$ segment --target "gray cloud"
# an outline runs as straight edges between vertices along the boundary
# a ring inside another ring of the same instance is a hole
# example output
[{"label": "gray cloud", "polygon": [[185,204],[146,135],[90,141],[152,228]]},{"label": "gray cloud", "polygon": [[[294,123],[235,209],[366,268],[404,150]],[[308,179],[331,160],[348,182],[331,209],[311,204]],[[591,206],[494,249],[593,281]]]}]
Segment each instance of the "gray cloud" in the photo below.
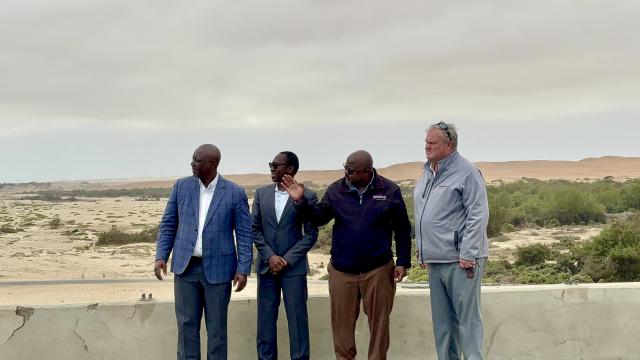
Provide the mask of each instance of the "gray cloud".
[{"label": "gray cloud", "polygon": [[256,128],[288,125],[302,120],[307,123],[380,122],[413,122],[428,117],[500,118],[505,119],[545,118],[624,109],[638,109],[640,48],[632,38],[639,30],[640,5],[632,1],[557,1],[425,2],[377,3],[357,1],[254,1],[234,2],[197,1],[186,3],[148,1],[62,2],[10,1],[0,15],[0,77],[0,120],[8,134],[69,127],[88,122],[102,122],[124,127],[247,127]]},{"label": "gray cloud", "polygon": [[[171,2],[134,0],[124,1],[4,1],[0,15],[0,89],[0,150],[11,151],[32,138],[57,149],[61,146],[53,139],[63,139],[69,155],[95,150],[98,154],[117,148],[117,138],[134,139],[144,133],[148,150],[192,151],[189,134],[210,134],[213,143],[220,135],[241,137],[256,146],[277,149],[291,137],[314,131],[316,138],[292,144],[309,153],[315,167],[331,166],[353,147],[376,147],[380,141],[396,146],[380,156],[388,163],[421,158],[421,139],[410,145],[402,138],[407,130],[418,136],[431,120],[443,119],[465,124],[471,137],[498,126],[520,150],[508,152],[513,159],[537,155],[534,141],[528,151],[516,145],[527,143],[527,134],[545,124],[561,124],[570,132],[576,122],[624,121],[625,131],[638,131],[637,119],[640,112],[640,46],[635,38],[640,31],[640,4],[636,1],[565,0],[549,1],[522,1],[500,0],[476,2],[432,1],[373,2],[369,1],[209,1]],[[326,161],[315,157],[313,147],[322,147],[322,138],[339,145]],[[574,158],[590,152],[559,145],[548,157]],[[633,154],[633,142],[625,137],[606,154]],[[499,152],[478,145],[473,154],[486,155],[475,160],[503,159]],[[230,171],[258,171],[264,161],[245,161],[243,166],[230,167]],[[579,128],[583,138],[596,139],[598,125]],[[28,170],[10,162],[13,179]],[[168,146],[176,132],[181,132],[180,149]],[[227,146],[246,158],[247,153],[230,139]],[[375,139],[376,146],[363,141],[353,144],[354,131],[359,139]],[[132,173],[136,164],[111,166]],[[111,140],[100,145],[90,140],[104,136]],[[88,177],[102,172],[87,169]],[[591,147],[605,153],[606,148]]]}]

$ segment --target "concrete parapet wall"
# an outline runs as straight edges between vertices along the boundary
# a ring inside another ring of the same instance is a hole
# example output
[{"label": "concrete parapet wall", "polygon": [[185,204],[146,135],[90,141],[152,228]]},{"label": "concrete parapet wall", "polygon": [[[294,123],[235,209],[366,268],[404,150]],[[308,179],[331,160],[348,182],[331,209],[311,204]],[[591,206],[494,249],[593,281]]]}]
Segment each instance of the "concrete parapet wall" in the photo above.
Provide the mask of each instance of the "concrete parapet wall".
[{"label": "concrete parapet wall", "polygon": [[[485,351],[488,359],[640,359],[640,283],[567,286],[544,286],[489,288],[483,289],[483,315],[485,323]],[[131,303],[44,307],[31,306],[13,307],[0,307],[0,360],[44,359],[48,360],[67,359],[175,359],[176,345],[176,328],[173,304],[166,302],[146,302],[135,304]],[[392,316],[392,336],[389,359],[434,359],[435,355],[427,289],[398,292]],[[229,313],[229,359],[255,359],[256,311],[255,299],[231,302]],[[312,359],[333,359],[328,296],[309,298]],[[363,312],[357,327],[358,357],[364,359],[367,352],[368,330],[365,316]],[[279,351],[283,359],[289,358],[285,315],[281,312],[279,324]]]}]

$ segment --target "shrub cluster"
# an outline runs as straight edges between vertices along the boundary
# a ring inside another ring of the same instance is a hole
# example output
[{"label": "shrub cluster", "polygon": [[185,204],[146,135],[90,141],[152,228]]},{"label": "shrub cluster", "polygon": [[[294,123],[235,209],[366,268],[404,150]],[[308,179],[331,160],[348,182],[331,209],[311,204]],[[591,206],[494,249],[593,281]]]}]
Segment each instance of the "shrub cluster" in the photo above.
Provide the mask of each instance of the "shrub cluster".
[{"label": "shrub cluster", "polygon": [[[574,182],[563,180],[553,180],[545,181],[533,179],[524,179],[513,183],[490,185],[487,188],[490,212],[490,216],[487,232],[490,237],[532,226],[553,227],[564,225],[598,223],[604,223],[606,219],[605,214],[618,213],[640,209],[640,179],[631,180],[624,182],[616,182],[606,179],[590,183],[586,182]],[[403,185],[401,188],[412,225],[414,224],[413,192],[414,186]]]},{"label": "shrub cluster", "polygon": [[16,233],[21,230],[17,228],[12,227],[10,224],[2,224],[4,225],[0,226],[0,233]]},{"label": "shrub cluster", "polygon": [[54,215],[54,216],[49,222],[49,226],[51,229],[55,229],[59,228],[62,224],[62,222],[59,216],[60,215]]},{"label": "shrub cluster", "polygon": [[582,274],[590,277],[595,281],[613,282],[618,281],[640,281],[640,214],[636,214],[626,221],[618,221],[607,227],[597,236],[574,250],[577,260],[577,264]]},{"label": "shrub cluster", "polygon": [[172,188],[141,188],[139,189],[117,189],[95,190],[71,190],[69,191],[55,190],[37,191],[35,196],[24,197],[24,199],[47,201],[53,202],[70,201],[77,201],[76,197],[97,198],[132,197],[150,199],[168,198]]},{"label": "shrub cluster", "polygon": [[109,231],[99,233],[97,242],[96,243],[97,246],[112,245],[119,245],[143,242],[155,242],[158,234],[158,226],[146,229],[136,233],[129,233],[125,232],[114,225],[113,225]]},{"label": "shrub cluster", "polygon": [[636,214],[626,220],[616,222],[608,226],[597,236],[590,240],[580,243],[575,243],[574,239],[567,237],[563,238],[558,246],[569,252],[561,252],[545,245],[537,244],[519,248],[516,252],[517,260],[513,265],[504,260],[488,262],[485,274],[485,281],[490,283],[511,284],[551,284],[565,282],[604,282],[627,281],[640,281],[640,214]]}]

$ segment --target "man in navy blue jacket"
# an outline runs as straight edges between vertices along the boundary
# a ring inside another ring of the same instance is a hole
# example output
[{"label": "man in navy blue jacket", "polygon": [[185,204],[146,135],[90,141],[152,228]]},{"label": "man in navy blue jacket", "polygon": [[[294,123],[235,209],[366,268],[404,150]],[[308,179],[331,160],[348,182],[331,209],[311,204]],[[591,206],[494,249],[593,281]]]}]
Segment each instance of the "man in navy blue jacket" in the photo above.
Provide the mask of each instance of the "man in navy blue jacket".
[{"label": "man in navy blue jacket", "polygon": [[[370,334],[368,359],[386,359],[389,343],[389,316],[392,309],[395,292],[395,283],[402,280],[410,266],[411,228],[402,194],[397,185],[376,173],[371,155],[362,149],[349,155],[344,166],[346,176],[330,185],[320,203],[309,202],[304,196],[304,187],[292,178],[285,175],[283,183],[300,212],[314,224],[323,225],[331,220],[335,220],[332,232],[331,262],[328,268],[331,303],[331,315],[334,349],[337,359],[356,359],[355,328],[361,301],[368,318]],[[392,246],[392,237],[395,233],[397,259],[394,265]]]}]

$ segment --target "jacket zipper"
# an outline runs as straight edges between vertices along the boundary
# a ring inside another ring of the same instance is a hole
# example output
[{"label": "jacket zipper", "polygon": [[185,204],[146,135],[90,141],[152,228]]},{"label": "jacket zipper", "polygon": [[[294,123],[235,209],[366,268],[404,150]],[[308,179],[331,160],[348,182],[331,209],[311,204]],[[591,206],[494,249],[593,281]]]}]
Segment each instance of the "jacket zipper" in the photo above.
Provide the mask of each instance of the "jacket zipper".
[{"label": "jacket zipper", "polygon": [[[424,261],[422,249],[422,221],[427,204],[429,196],[435,182],[436,178],[438,174],[436,173],[430,183],[426,184],[425,185],[425,189],[423,192],[422,198],[426,200],[422,209],[419,223],[420,237],[420,260],[422,264]],[[427,196],[427,191],[428,185],[430,185],[428,194]],[[426,199],[425,198],[426,195]]]}]

